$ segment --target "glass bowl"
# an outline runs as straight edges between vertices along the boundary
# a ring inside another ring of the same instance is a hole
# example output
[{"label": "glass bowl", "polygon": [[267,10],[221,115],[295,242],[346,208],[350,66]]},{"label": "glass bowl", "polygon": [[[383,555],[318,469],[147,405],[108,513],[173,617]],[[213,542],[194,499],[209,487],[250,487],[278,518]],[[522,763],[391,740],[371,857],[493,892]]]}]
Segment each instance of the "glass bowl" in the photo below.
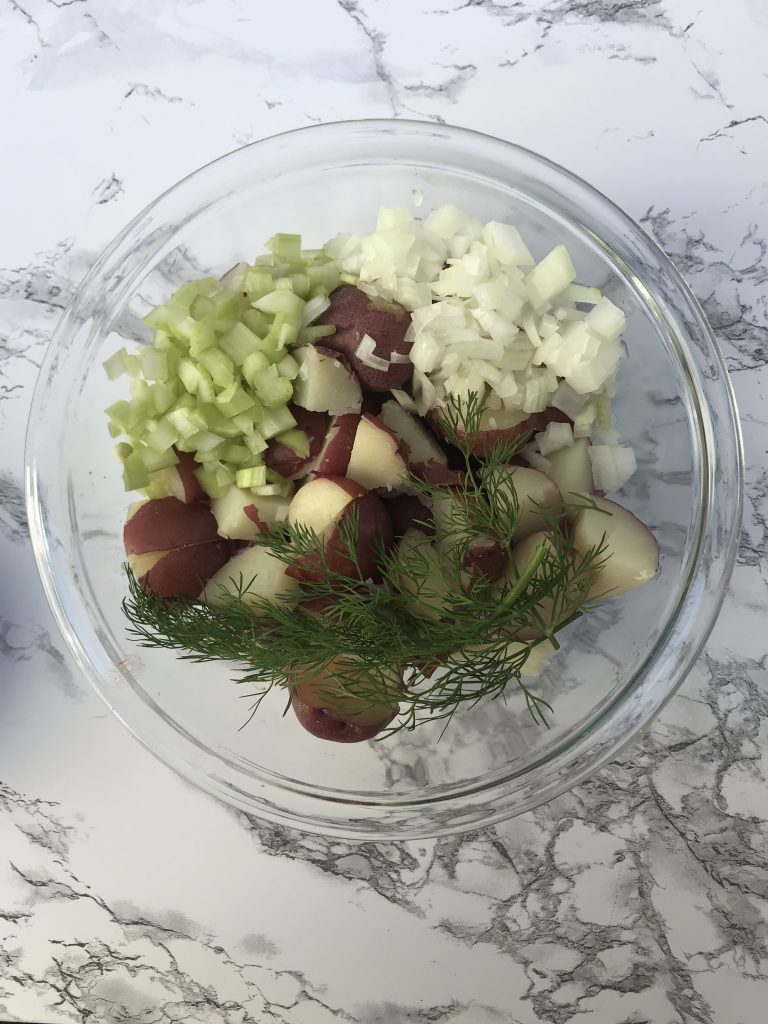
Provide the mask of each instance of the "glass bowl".
[{"label": "glass bowl", "polygon": [[[564,169],[524,149],[471,131],[408,121],[362,121],[310,127],[255,143],[214,161],[173,187],[136,218],[103,253],[76,292],[51,341],[34,398],[27,444],[27,493],[32,541],[47,597],[77,662],[110,708],[149,750],[191,783],[237,807],[275,823],[346,838],[401,839],[444,834],[498,822],[551,799],[606,763],[658,712],[687,674],[713,625],[735,557],[741,512],[742,466],[738,422],[725,368],[702,311],[675,269],[645,233],[606,198]],[[252,259],[274,231],[297,232],[312,246],[339,232],[371,229],[379,205],[409,205],[422,192],[424,210],[452,201],[481,219],[513,220],[538,258],[559,242],[568,244],[580,281],[597,285],[627,312],[627,357],[621,368],[615,414],[622,437],[636,449],[640,469],[619,498],[653,530],[661,547],[661,573],[649,586],[606,603],[594,614],[568,628],[561,652],[535,686],[556,712],[549,731],[534,723],[513,683],[507,698],[458,713],[445,732],[439,722],[383,741],[345,746],[315,740],[286,714],[282,695],[271,695],[251,722],[231,666],[184,663],[169,652],[140,649],[128,639],[120,603],[124,592],[122,527],[128,503],[102,410],[125,393],[125,381],[108,382],[100,363],[126,340],[147,340],[141,317],[176,286],[194,276],[220,274],[241,258]]]}]

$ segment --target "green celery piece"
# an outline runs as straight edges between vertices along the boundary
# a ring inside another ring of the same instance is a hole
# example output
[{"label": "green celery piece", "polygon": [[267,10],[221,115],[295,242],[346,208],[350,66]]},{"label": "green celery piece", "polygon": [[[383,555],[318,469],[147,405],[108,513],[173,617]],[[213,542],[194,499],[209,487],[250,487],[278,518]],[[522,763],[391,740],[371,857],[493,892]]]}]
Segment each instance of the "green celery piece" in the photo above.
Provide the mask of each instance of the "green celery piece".
[{"label": "green celery piece", "polygon": [[604,430],[609,430],[612,425],[612,401],[610,396],[606,391],[602,391],[596,396],[595,401],[596,418],[599,427]]},{"label": "green celery piece", "polygon": [[298,272],[292,274],[290,279],[292,283],[294,293],[305,301],[309,298],[312,285],[308,274],[304,272]]},{"label": "green celery piece", "polygon": [[337,288],[341,281],[341,276],[337,265],[332,261],[327,261],[310,264],[306,269],[306,273],[310,281],[311,290],[310,295],[312,296],[317,293],[315,289],[321,289],[328,295]]},{"label": "green celery piece", "polygon": [[215,471],[216,481],[221,485],[231,486],[236,480],[236,471],[232,468],[222,463]]},{"label": "green celery piece", "polygon": [[217,480],[216,473],[203,467],[199,469],[195,470],[195,476],[204,492],[212,498],[222,497],[226,494],[229,488],[229,484],[219,484]]},{"label": "green celery piece", "polygon": [[262,416],[257,425],[259,431],[264,438],[268,440],[296,426],[296,421],[287,406],[275,408],[265,408]]},{"label": "green celery piece", "polygon": [[177,396],[170,384],[163,382],[158,382],[152,386],[151,391],[152,404],[155,411],[158,416],[162,416],[165,412],[173,406]]},{"label": "green celery piece", "polygon": [[255,431],[244,438],[244,443],[251,453],[253,455],[258,455],[267,449],[268,445],[267,442],[259,432]]},{"label": "green celery piece", "polygon": [[270,367],[270,362],[266,355],[262,352],[253,352],[247,356],[242,365],[242,374],[248,384],[256,391],[257,385],[260,378]]},{"label": "green celery piece", "polygon": [[302,430],[296,428],[292,428],[276,436],[275,440],[280,443],[289,448],[302,458],[308,458],[310,453],[310,447],[308,435]]},{"label": "green celery piece", "polygon": [[268,331],[271,324],[271,317],[249,306],[242,312],[240,319],[257,337],[262,338]]},{"label": "green celery piece", "polygon": [[235,368],[233,362],[226,353],[215,347],[204,352],[200,358],[200,364],[205,368],[216,385],[223,388],[229,387],[235,378]]},{"label": "green celery piece", "polygon": [[266,248],[271,251],[276,262],[296,262],[300,261],[302,256],[301,247],[301,234],[293,234],[277,233],[270,238],[266,244]]},{"label": "green celery piece", "polygon": [[201,380],[207,375],[205,370],[203,370],[194,362],[190,359],[184,359],[180,360],[178,368],[178,376],[187,392],[192,395],[196,395],[198,391],[198,386]]},{"label": "green celery piece", "polygon": [[261,269],[254,268],[247,273],[244,288],[251,302],[271,292],[274,287],[274,280],[272,274]]},{"label": "green celery piece", "polygon": [[141,453],[135,451],[126,458],[123,464],[123,478],[125,489],[129,491],[136,490],[145,487],[149,484],[149,473],[147,469]]},{"label": "green celery piece", "polygon": [[196,297],[201,296],[210,296],[219,290],[220,286],[220,282],[214,277],[206,277],[185,283],[173,295],[171,301],[176,305],[185,309],[189,308]]},{"label": "green celery piece", "polygon": [[248,355],[259,350],[262,340],[242,322],[239,322],[219,339],[219,345],[221,349],[231,360],[235,366],[241,366]]},{"label": "green celery piece", "polygon": [[160,470],[170,468],[178,463],[178,457],[171,447],[162,452],[155,452],[148,449],[142,449],[141,454],[147,472],[151,474]]},{"label": "green celery piece", "polygon": [[293,389],[291,382],[285,378],[279,377],[276,365],[271,365],[256,380],[254,389],[259,399],[266,409],[275,409],[288,403],[292,397]]},{"label": "green celery piece", "polygon": [[262,465],[244,468],[237,471],[235,475],[235,481],[238,487],[245,489],[249,489],[260,486],[266,485],[266,467]]},{"label": "green celery piece", "polygon": [[321,340],[334,334],[336,331],[335,325],[311,325],[313,326],[304,327],[299,334],[298,340],[300,344],[313,344]]},{"label": "green celery piece", "polygon": [[129,354],[125,348],[123,347],[111,356],[102,364],[107,376],[109,380],[115,380],[125,374],[135,377],[139,375],[141,368],[141,364],[139,358]]},{"label": "green celery piece", "polygon": [[125,400],[118,400],[103,410],[109,419],[121,427],[121,432],[127,432],[125,429],[131,420],[132,410],[131,403]]},{"label": "green celery piece", "polygon": [[295,380],[298,375],[299,369],[299,364],[291,355],[286,354],[278,361],[276,365],[279,375],[291,381]]},{"label": "green celery piece", "polygon": [[196,325],[188,331],[189,349],[191,355],[195,358],[199,358],[204,351],[216,345],[216,333],[212,324],[208,321],[191,322]]},{"label": "green celery piece", "polygon": [[244,465],[251,462],[254,454],[244,445],[231,443],[222,449],[221,457],[223,461],[231,464]]},{"label": "green celery piece", "polygon": [[120,442],[113,447],[113,452],[118,461],[122,463],[126,460],[126,458],[132,454],[133,450],[132,445],[126,442]]},{"label": "green celery piece", "polygon": [[207,461],[218,456],[218,449],[225,444],[225,439],[220,435],[212,431],[204,429],[191,436],[187,440],[188,444],[192,446],[194,451],[200,454],[202,461]]},{"label": "green celery piece", "polygon": [[232,386],[221,392],[216,398],[216,403],[221,413],[227,418],[231,418],[243,412],[254,405],[254,399],[247,394],[244,389],[234,382]]},{"label": "green celery piece", "polygon": [[209,316],[215,314],[216,308],[216,304],[209,296],[200,294],[195,296],[191,303],[189,308],[190,314],[195,320],[200,321]]},{"label": "green celery piece", "polygon": [[207,425],[201,413],[197,409],[175,408],[167,414],[166,418],[176,430],[179,438],[184,440],[201,431],[207,429]]},{"label": "green celery piece", "polygon": [[157,350],[153,347],[147,347],[142,349],[138,357],[141,365],[141,369],[144,379],[159,382],[163,382],[167,380],[168,376],[168,358],[165,352]]},{"label": "green celery piece", "polygon": [[178,439],[178,431],[168,419],[164,418],[158,422],[156,426],[146,434],[145,441],[148,447],[158,454],[166,451],[174,445]]},{"label": "green celery piece", "polygon": [[253,308],[269,314],[283,313],[300,323],[305,303],[301,298],[288,291],[275,290],[252,302]]},{"label": "green celery piece", "polygon": [[339,273],[339,279],[341,283],[355,285],[358,283],[358,279],[355,275],[344,272]]}]

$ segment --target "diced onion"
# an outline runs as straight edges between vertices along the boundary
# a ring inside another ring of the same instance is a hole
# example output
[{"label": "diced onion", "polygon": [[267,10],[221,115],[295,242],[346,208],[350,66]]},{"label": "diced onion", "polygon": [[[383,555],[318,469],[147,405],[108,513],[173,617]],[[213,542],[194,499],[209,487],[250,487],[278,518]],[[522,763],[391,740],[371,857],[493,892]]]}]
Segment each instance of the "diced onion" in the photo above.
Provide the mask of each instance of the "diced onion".
[{"label": "diced onion", "polygon": [[376,341],[367,334],[365,334],[359,344],[355,351],[355,356],[366,366],[372,369],[386,372],[390,365],[389,361],[375,355]]}]

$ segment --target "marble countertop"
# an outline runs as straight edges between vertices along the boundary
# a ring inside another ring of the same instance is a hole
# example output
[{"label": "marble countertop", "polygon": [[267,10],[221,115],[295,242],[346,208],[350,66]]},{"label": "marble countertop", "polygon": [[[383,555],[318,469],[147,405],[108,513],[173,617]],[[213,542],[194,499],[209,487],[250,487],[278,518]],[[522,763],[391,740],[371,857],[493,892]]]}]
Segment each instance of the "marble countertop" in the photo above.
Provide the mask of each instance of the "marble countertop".
[{"label": "marble countertop", "polygon": [[[0,168],[0,1008],[1,1021],[349,1024],[567,1024],[760,1024],[768,1007],[768,550],[768,317],[767,313],[768,7],[758,0],[365,0],[6,0],[0,7],[0,108],[4,142]],[[74,287],[103,245],[156,194],[207,160],[253,139],[317,121],[392,115],[453,122],[520,142],[570,167],[609,195],[645,226],[675,260],[706,308],[733,375],[745,431],[748,488],[742,544],[727,603],[704,654],[679,693],[644,738],[588,783],[543,808],[494,829],[437,841],[357,845],[308,837],[248,819],[186,786],[131,739],[78,674],[49,615],[28,544],[23,496],[23,434],[34,381],[49,335]]]}]

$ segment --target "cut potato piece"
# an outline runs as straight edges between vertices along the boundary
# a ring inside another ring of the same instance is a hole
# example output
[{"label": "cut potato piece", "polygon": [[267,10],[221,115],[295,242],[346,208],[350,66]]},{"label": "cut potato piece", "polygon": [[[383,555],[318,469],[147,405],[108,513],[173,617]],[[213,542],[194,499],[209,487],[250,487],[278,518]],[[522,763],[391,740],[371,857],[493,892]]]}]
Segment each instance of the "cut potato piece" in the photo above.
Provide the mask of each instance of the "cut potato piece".
[{"label": "cut potato piece", "polygon": [[382,703],[373,703],[370,695],[371,685],[362,671],[357,675],[355,671],[358,660],[350,657],[345,660],[337,659],[320,671],[309,671],[300,667],[290,672],[288,678],[293,709],[300,724],[316,737],[337,742],[359,742],[372,738],[390,723],[398,712],[397,695],[402,688],[402,677],[393,668],[391,684],[391,698]]},{"label": "cut potato piece", "polygon": [[325,475],[342,477],[346,475],[360,417],[356,412],[335,417],[331,423],[315,463],[313,470],[315,474],[320,476]]},{"label": "cut potato piece", "polygon": [[308,345],[293,350],[293,356],[299,363],[299,372],[293,387],[293,399],[295,404],[309,411],[340,415],[361,411],[362,395],[359,382],[346,363],[337,353],[325,347]]},{"label": "cut potato piece", "polygon": [[124,540],[125,550],[128,555],[175,548],[199,543],[217,538],[217,523],[209,508],[203,503],[187,504],[171,496],[163,498],[148,500],[132,506],[124,528]]},{"label": "cut potato piece", "polygon": [[407,531],[398,544],[398,556],[402,558],[407,566],[412,558],[418,567],[417,577],[424,582],[421,587],[417,587],[411,573],[405,573],[400,580],[403,590],[412,595],[415,599],[407,605],[409,612],[416,617],[438,620],[442,617],[452,590],[444,578],[442,563],[439,553],[428,537],[417,529]]},{"label": "cut potato piece", "polygon": [[604,544],[606,557],[589,594],[590,599],[602,596],[613,597],[643,585],[656,575],[659,565],[659,548],[653,534],[639,519],[621,505],[601,497],[592,497],[588,499],[595,504],[595,509],[581,509],[574,518],[570,542],[583,557],[591,549],[595,549]]},{"label": "cut potato piece", "polygon": [[407,484],[408,470],[397,436],[378,419],[370,413],[364,413],[358,424],[347,470],[347,476],[369,490],[380,488],[389,491],[402,488]]},{"label": "cut potato piece", "polygon": [[438,486],[448,486],[459,482],[460,474],[449,468],[446,452],[419,418],[406,411],[398,402],[391,400],[383,404],[379,417],[382,423],[397,436],[401,443],[402,452],[412,472],[428,483]]},{"label": "cut potato piece", "polygon": [[290,502],[290,498],[278,497],[254,497],[250,491],[232,485],[224,495],[211,501],[211,510],[216,520],[220,536],[231,539],[244,540],[255,540],[268,524],[285,520]]},{"label": "cut potato piece", "polygon": [[144,553],[129,559],[134,574],[142,585],[146,585],[156,596],[163,598],[182,597],[199,597],[206,583],[231,556],[231,544],[224,539],[217,540],[161,551]]},{"label": "cut potato piece", "polygon": [[[473,454],[480,458],[488,455],[493,448],[501,443],[510,443],[520,440],[540,429],[544,422],[541,414],[531,414],[521,411],[501,409],[493,410],[486,408],[481,414],[479,422],[479,430],[471,434],[467,432],[460,432],[460,437],[466,438]],[[437,431],[448,440],[451,440],[443,415],[438,408],[429,413],[429,420]]]},{"label": "cut potato piece", "polygon": [[352,481],[342,477],[321,477],[307,483],[297,491],[289,507],[288,522],[294,525],[301,525],[315,532],[320,539],[324,539],[339,520],[342,512],[355,498],[362,496],[365,492],[363,487]]},{"label": "cut potato piece", "polygon": [[[515,491],[517,497],[519,512],[514,539],[517,544],[533,533],[548,526],[548,520],[563,513],[563,502],[559,489],[551,479],[540,471],[528,467],[511,465],[496,472],[497,485]],[[509,485],[505,483],[505,478],[509,480]]]},{"label": "cut potato piece", "polygon": [[551,453],[547,457],[549,464],[548,474],[557,486],[567,509],[576,494],[592,494],[594,490],[591,462],[589,455],[590,441],[586,438],[577,438],[572,445]]},{"label": "cut potato piece", "polygon": [[242,594],[243,602],[254,608],[261,601],[277,602],[291,599],[298,600],[300,591],[298,583],[286,573],[287,566],[266,548],[256,545],[240,551],[226,562],[208,581],[203,592],[203,600],[215,607],[224,604],[227,593],[236,596]]}]

